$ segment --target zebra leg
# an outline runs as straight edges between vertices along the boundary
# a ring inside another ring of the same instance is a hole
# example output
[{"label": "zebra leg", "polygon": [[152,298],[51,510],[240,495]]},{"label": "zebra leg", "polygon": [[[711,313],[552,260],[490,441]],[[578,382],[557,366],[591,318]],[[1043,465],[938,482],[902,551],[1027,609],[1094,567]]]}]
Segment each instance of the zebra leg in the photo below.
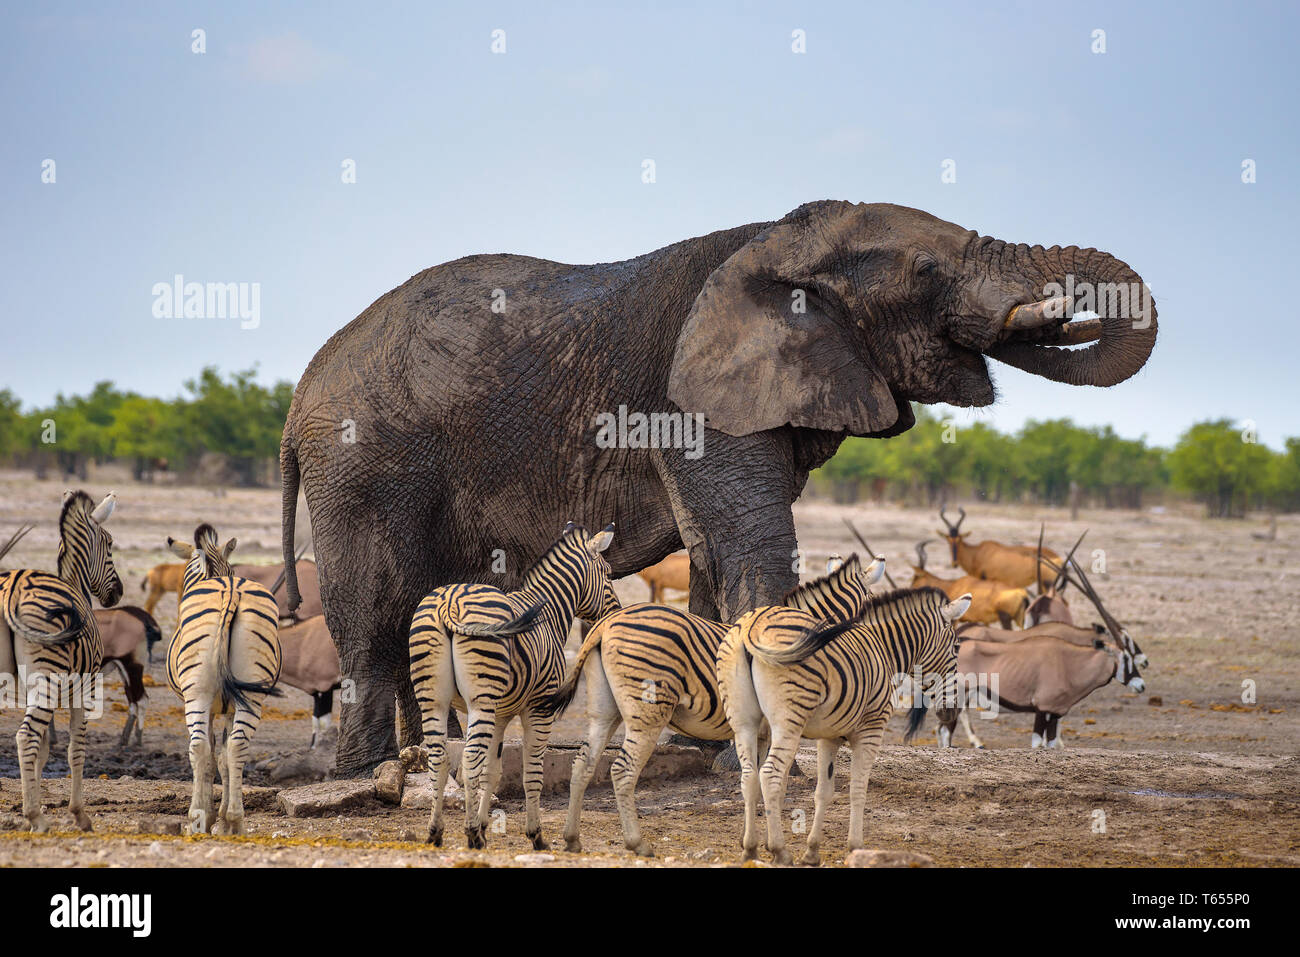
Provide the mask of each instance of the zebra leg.
[{"label": "zebra leg", "polygon": [[566,822],[563,834],[567,852],[576,853],[581,851],[579,827],[581,811],[585,792],[599,764],[600,759],[609,741],[622,719],[598,655],[592,655],[584,671],[586,686],[586,703],[588,722],[587,734],[575,758],[571,776],[569,801]]},{"label": "zebra leg", "polygon": [[462,783],[465,794],[465,805],[467,848],[480,849],[485,847],[485,827],[492,794],[484,791],[489,749],[496,737],[496,716],[494,711],[481,710],[471,704],[467,719],[468,727],[466,739],[462,752]]},{"label": "zebra leg", "polygon": [[811,866],[819,866],[821,862],[820,849],[822,842],[825,813],[833,798],[835,761],[840,745],[840,739],[817,739],[818,759],[818,773],[815,794],[815,810],[813,824],[808,838],[806,851],[800,863]]},{"label": "zebra leg", "polygon": [[260,722],[262,699],[258,697],[251,700],[252,708],[239,707],[230,722],[224,749],[226,770],[223,793],[223,811],[221,818],[224,824],[224,833],[235,835],[243,834],[245,813],[242,797],[242,770],[248,758],[252,739]]},{"label": "zebra leg", "polygon": [[84,809],[83,774],[86,751],[86,738],[87,724],[84,708],[71,708],[70,712],[67,757],[70,770],[70,786],[69,809],[78,827],[84,831],[92,831],[93,827],[91,819]]},{"label": "zebra leg", "polygon": [[794,861],[785,844],[783,821],[783,806],[789,771],[796,755],[804,722],[800,720],[793,723],[788,719],[778,728],[773,728],[772,739],[768,754],[760,772],[760,781],[764,802],[768,836],[766,846],[778,865],[788,865]]},{"label": "zebra leg", "polygon": [[222,798],[213,823],[212,834],[225,833],[223,827],[229,804],[230,792],[226,746],[230,739],[229,717],[219,715],[213,720],[211,739],[213,760],[215,767],[217,780],[222,786]]},{"label": "zebra leg", "polygon": [[635,790],[640,774],[654,751],[659,735],[667,724],[677,702],[673,700],[646,706],[628,721],[623,744],[611,767],[611,775],[617,805],[625,836],[625,846],[639,856],[653,857],[653,847],[643,837],[640,831],[635,802]]},{"label": "zebra leg", "polygon": [[[543,767],[545,754],[554,723],[553,715],[529,711],[521,713],[521,723],[523,734],[523,757],[522,780],[525,795],[526,815],[525,834],[531,841],[535,850],[548,850],[550,845],[543,836],[540,815],[540,800],[543,784]],[[494,763],[494,778],[499,777],[501,763],[498,737],[498,747]]]},{"label": "zebra leg", "polygon": [[36,705],[28,707],[15,736],[19,761],[23,798],[23,813],[33,833],[45,833],[49,827],[41,802],[41,772],[48,749],[47,727],[52,722],[53,714],[52,710]]},{"label": "zebra leg", "polygon": [[42,776],[47,763],[49,754],[54,743],[54,716],[52,713],[50,724],[46,727],[46,732],[41,738],[39,750],[37,758],[37,774]]},{"label": "zebra leg", "polygon": [[863,847],[864,833],[865,802],[870,772],[883,735],[883,724],[866,727],[849,739],[852,752],[850,787],[850,818],[848,848],[849,853]]},{"label": "zebra leg", "polygon": [[206,703],[186,702],[187,721],[190,737],[189,756],[193,774],[192,802],[189,811],[189,829],[191,834],[208,833],[213,825],[211,800],[212,776],[212,747],[209,729],[211,717]]}]

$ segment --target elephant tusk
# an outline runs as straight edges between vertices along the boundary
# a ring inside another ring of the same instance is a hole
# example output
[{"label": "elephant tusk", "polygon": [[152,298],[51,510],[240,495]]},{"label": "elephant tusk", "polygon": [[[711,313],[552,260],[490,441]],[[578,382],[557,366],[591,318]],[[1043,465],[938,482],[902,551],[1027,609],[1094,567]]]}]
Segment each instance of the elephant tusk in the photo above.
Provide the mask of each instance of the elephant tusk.
[{"label": "elephant tusk", "polygon": [[1081,319],[1063,325],[1057,328],[1052,335],[1046,336],[1040,341],[1044,344],[1070,346],[1097,341],[1103,336],[1103,325],[1101,319]]},{"label": "elephant tusk", "polygon": [[1040,328],[1044,326],[1066,322],[1071,318],[1073,311],[1073,297],[1062,296],[1014,307],[1008,315],[1003,327],[1004,333]]}]

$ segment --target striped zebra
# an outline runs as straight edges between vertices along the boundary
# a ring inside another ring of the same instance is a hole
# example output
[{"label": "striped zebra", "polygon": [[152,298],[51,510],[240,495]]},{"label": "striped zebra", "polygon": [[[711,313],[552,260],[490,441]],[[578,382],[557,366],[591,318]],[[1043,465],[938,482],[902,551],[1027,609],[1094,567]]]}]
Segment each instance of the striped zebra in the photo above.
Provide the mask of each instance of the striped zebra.
[{"label": "striped zebra", "polygon": [[491,798],[500,780],[503,731],[516,715],[521,719],[524,746],[522,778],[526,804],[526,833],[536,850],[548,847],[541,833],[540,804],[543,759],[555,715],[540,706],[557,689],[565,673],[564,647],[575,616],[594,621],[620,607],[609,579],[609,566],[602,555],[613,538],[613,524],[593,536],[571,522],[553,545],[526,574],[519,590],[507,593],[486,584],[455,584],[438,588],[422,601],[413,616],[409,642],[411,677],[422,714],[423,738],[435,793],[426,840],[440,846],[443,838],[442,805],[449,764],[446,758],[446,724],[451,707],[468,711],[461,780],[465,798],[467,844],[470,849],[484,848]]},{"label": "striped zebra", "polygon": [[112,560],[112,537],[102,526],[116,506],[115,494],[110,492],[98,505],[84,491],[65,492],[60,516],[57,575],[26,569],[0,573],[0,684],[5,698],[26,685],[25,697],[16,693],[10,707],[25,701],[25,714],[16,735],[23,798],[23,813],[34,833],[49,829],[41,803],[41,777],[48,755],[53,711],[67,708],[70,714],[67,755],[71,780],[69,808],[79,829],[92,830],[92,821],[84,809],[82,782],[85,758],[86,710],[98,714],[102,707],[102,640],[91,607],[92,595],[108,608],[119,600],[124,589]]},{"label": "striped zebra", "polygon": [[[812,614],[784,607],[767,607],[745,614],[727,633],[718,654],[718,677],[724,709],[735,734],[745,806],[745,823],[742,844],[745,860],[756,857],[759,736],[765,722],[770,726],[771,744],[759,774],[767,819],[767,847],[780,865],[792,862],[784,840],[782,813],[788,775],[802,737],[818,739],[818,768],[814,819],[803,864],[818,865],[826,810],[833,795],[834,760],[841,742],[846,739],[852,750],[849,851],[863,847],[863,820],[868,776],[893,706],[895,684],[901,675],[920,672],[926,692],[955,697],[957,653],[953,623],[969,608],[970,595],[950,601],[940,589],[903,589],[869,601],[859,618],[839,623],[819,622]],[[908,738],[918,729],[926,709],[923,700],[909,712]]]},{"label": "striped zebra", "polygon": [[[634,788],[664,729],[669,725],[684,735],[703,740],[728,740],[733,736],[721,704],[716,679],[717,651],[729,626],[662,604],[637,604],[605,618],[589,632],[562,686],[547,703],[558,715],[572,702],[580,676],[585,676],[588,731],[572,768],[568,814],[564,835],[568,852],[580,852],[579,821],[584,795],[605,747],[620,724],[627,725],[624,740],[610,770],[627,849],[641,856],[653,856],[652,846],[640,835]],[[788,606],[802,609],[819,618],[841,620],[859,614],[869,600],[868,588],[884,574],[884,559],[875,560],[864,574],[856,554],[846,563],[833,564],[831,574],[793,590],[784,600]]]},{"label": "striped zebra", "polygon": [[[277,604],[269,589],[259,583],[233,576],[229,558],[237,543],[233,537],[222,549],[214,528],[205,522],[196,528],[193,545],[167,538],[168,549],[187,562],[178,607],[178,625],[166,657],[168,686],[183,700],[189,736],[189,756],[193,772],[193,790],[189,817],[191,833],[243,833],[242,773],[267,695],[280,695],[275,686],[281,667]],[[213,814],[214,739],[220,725],[227,725],[224,752],[216,755],[215,764],[224,784],[219,814]]]}]

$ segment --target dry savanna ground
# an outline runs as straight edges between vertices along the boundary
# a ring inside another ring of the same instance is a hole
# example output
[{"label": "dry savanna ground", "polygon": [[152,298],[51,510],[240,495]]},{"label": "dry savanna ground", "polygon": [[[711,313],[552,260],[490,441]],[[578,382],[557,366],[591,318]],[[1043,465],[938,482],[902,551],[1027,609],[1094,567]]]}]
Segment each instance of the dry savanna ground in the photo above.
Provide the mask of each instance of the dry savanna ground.
[{"label": "dry savanna ground", "polygon": [[[920,852],[942,865],[1295,865],[1300,863],[1300,668],[1297,644],[1300,587],[1300,519],[1283,517],[1273,543],[1252,539],[1262,522],[1207,522],[1193,506],[1128,513],[1084,510],[1075,523],[1060,509],[966,503],[972,537],[1031,543],[1046,520],[1049,544],[1063,550],[1087,526],[1087,562],[1102,548],[1108,571],[1092,576],[1112,612],[1128,626],[1150,658],[1147,693],[1138,696],[1112,683],[1081,703],[1063,720],[1065,751],[1030,751],[1031,717],[1011,714],[975,720],[988,750],[937,749],[932,725],[909,747],[901,743],[901,718],[895,716],[868,791],[868,847]],[[160,865],[721,866],[738,864],[742,806],[736,774],[707,772],[642,784],[642,826],[657,848],[655,859],[634,861],[625,854],[609,785],[589,790],[583,821],[584,855],[559,851],[566,790],[544,796],[544,826],[558,849],[537,856],[523,834],[522,800],[503,787],[504,834],[492,834],[487,852],[463,851],[459,806],[450,809],[447,847],[435,850],[418,843],[428,812],[367,799],[328,817],[285,817],[276,794],[327,770],[329,746],[304,757],[310,733],[310,699],[292,690],[270,708],[254,743],[245,838],[181,837],[176,833],[188,807],[189,771],[180,702],[165,688],[161,649],[152,666],[143,748],[118,751],[114,743],[126,717],[120,683],[108,676],[105,715],[91,726],[86,789],[96,831],[75,833],[66,808],[66,761],[52,754],[44,784],[55,831],[36,837],[23,832],[13,738],[20,712],[0,711],[0,865]],[[238,536],[241,561],[276,561],[279,553],[279,492],[138,485],[116,474],[98,474],[85,484],[96,496],[115,486],[121,502],[111,524],[128,602],[140,603],[143,573],[163,560],[165,536],[188,534],[199,520],[214,521],[222,537]],[[913,544],[936,528],[932,511],[887,505],[843,507],[808,501],[795,507],[810,577],[822,568],[828,553],[854,550],[840,517],[851,517],[905,585]],[[61,483],[7,472],[0,475],[0,538],[26,520],[38,525],[6,561],[6,567],[53,567]],[[847,777],[839,775],[823,856],[829,866],[842,861],[848,816]],[[813,813],[811,780],[793,777],[785,810],[786,832]],[[574,743],[583,729],[581,699],[556,731],[556,744]],[[644,600],[646,587],[633,576],[617,585],[624,602]],[[175,600],[166,597],[157,612],[166,639],[175,625]],[[931,569],[952,576],[939,548],[931,547]],[[797,855],[803,835],[791,836]]]}]

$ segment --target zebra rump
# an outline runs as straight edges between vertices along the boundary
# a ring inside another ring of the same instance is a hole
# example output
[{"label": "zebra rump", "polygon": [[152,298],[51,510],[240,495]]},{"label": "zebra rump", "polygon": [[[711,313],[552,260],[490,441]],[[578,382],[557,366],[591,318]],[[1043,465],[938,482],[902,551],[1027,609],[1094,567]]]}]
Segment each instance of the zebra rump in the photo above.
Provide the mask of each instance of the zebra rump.
[{"label": "zebra rump", "polygon": [[753,655],[770,664],[783,666],[797,664],[819,651],[837,638],[859,625],[862,621],[863,616],[859,615],[846,621],[835,623],[822,622],[811,628],[805,630],[790,645],[780,649],[765,648],[752,642],[745,643]]},{"label": "zebra rump", "polygon": [[238,610],[238,592],[232,588],[220,620],[217,642],[217,665],[223,696],[228,701],[233,701],[239,706],[249,710],[256,710],[248,694],[260,694],[275,697],[284,695],[282,691],[272,682],[245,681],[236,677],[230,667],[229,660],[229,648],[233,638],[232,627],[234,617]]},{"label": "zebra rump", "polygon": [[12,630],[34,644],[46,646],[56,646],[69,643],[81,635],[86,623],[77,607],[69,602],[65,607],[70,624],[59,632],[43,632],[29,628],[19,617],[16,606],[18,594],[16,588],[12,594],[13,606],[4,608],[4,619]]}]

